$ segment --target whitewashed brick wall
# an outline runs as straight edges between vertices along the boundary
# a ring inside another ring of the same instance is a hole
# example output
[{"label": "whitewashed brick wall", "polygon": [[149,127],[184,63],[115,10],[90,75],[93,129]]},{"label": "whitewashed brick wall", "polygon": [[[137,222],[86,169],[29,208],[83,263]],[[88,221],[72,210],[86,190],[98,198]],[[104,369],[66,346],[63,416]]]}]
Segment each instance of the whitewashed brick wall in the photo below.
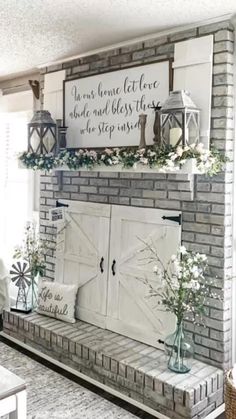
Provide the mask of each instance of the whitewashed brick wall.
[{"label": "whitewashed brick wall", "polygon": [[[228,162],[226,172],[211,178],[204,176],[188,176],[157,174],[142,174],[79,172],[64,172],[63,191],[59,191],[56,176],[42,175],[41,180],[40,214],[41,218],[41,235],[53,240],[54,229],[47,224],[48,209],[55,205],[56,199],[66,199],[181,210],[183,214],[182,236],[184,244],[189,249],[206,253],[209,260],[209,280],[213,279],[213,290],[225,300],[223,301],[209,299],[204,327],[195,326],[190,322],[186,322],[186,328],[195,341],[195,355],[198,359],[224,368],[231,364],[231,282],[226,279],[232,273],[232,208],[233,164]],[[66,77],[69,79],[76,76],[81,77],[140,64],[173,57],[175,42],[214,33],[214,56],[212,93],[211,143],[232,158],[234,138],[233,58],[234,42],[233,28],[228,20],[159,38],[112,50],[44,69],[41,74],[41,96],[43,102],[44,73],[66,69]],[[53,252],[47,258],[47,277],[54,278],[54,260]]]}]

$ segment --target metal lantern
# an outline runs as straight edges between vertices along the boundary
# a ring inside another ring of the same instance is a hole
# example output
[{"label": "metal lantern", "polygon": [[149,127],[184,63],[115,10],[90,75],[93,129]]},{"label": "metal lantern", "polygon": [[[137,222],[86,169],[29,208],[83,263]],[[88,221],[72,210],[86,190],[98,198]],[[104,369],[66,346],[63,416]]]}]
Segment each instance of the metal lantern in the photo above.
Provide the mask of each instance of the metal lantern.
[{"label": "metal lantern", "polygon": [[53,120],[49,111],[44,110],[40,110],[35,112],[33,117],[31,121],[28,125],[28,152],[33,152],[37,154],[46,154],[51,153],[56,154],[57,150],[57,128],[56,124]]},{"label": "metal lantern", "polygon": [[195,144],[199,141],[200,133],[200,111],[193,102],[188,92],[183,90],[171,92],[169,97],[163,105],[161,111],[161,139],[162,144],[169,145],[175,147],[179,145],[184,146]]}]

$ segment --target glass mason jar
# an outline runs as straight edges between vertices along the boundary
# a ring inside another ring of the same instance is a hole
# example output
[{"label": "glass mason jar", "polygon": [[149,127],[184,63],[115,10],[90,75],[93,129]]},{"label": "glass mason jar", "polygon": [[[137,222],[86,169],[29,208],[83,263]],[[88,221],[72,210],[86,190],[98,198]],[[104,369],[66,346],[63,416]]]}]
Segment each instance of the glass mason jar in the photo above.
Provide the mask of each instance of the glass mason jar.
[{"label": "glass mason jar", "polygon": [[31,309],[34,310],[35,310],[37,306],[37,302],[38,286],[38,276],[34,277],[33,275],[31,278],[30,296],[31,298]]},{"label": "glass mason jar", "polygon": [[186,373],[190,371],[192,363],[193,355],[193,343],[184,335],[183,326],[183,322],[180,322],[177,326],[175,332],[169,335],[165,340],[165,351],[167,358],[167,365],[170,370],[177,373]]}]

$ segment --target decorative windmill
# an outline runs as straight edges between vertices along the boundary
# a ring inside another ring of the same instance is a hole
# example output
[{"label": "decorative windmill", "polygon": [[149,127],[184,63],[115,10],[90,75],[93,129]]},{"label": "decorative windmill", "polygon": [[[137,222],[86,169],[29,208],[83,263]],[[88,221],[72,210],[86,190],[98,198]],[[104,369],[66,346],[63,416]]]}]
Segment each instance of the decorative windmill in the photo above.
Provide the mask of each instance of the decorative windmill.
[{"label": "decorative windmill", "polygon": [[[30,270],[27,263],[25,262],[16,262],[16,263],[12,265],[12,270],[11,268],[10,273],[12,276],[11,280],[13,281],[18,288],[17,298],[16,299],[16,307],[12,309],[14,310],[28,312],[30,311],[27,306],[27,299],[28,289],[26,292],[26,290],[31,284],[32,279]],[[21,308],[19,308],[20,303],[21,304]]]}]

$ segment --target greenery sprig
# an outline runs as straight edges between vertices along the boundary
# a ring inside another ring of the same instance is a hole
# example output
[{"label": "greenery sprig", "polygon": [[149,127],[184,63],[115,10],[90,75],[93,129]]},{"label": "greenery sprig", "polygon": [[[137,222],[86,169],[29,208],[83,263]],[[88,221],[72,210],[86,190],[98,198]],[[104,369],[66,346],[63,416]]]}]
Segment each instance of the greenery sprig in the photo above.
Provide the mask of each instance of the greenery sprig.
[{"label": "greenery sprig", "polygon": [[71,170],[79,170],[82,168],[92,169],[101,166],[115,166],[119,163],[124,168],[138,168],[138,166],[155,168],[163,173],[173,171],[180,170],[183,165],[190,159],[196,159],[197,167],[202,174],[214,175],[223,170],[224,164],[229,160],[215,148],[208,150],[204,148],[203,144],[199,143],[200,144],[182,147],[162,146],[164,147],[149,146],[145,149],[131,148],[117,148],[107,149],[100,151],[82,149],[78,150],[66,150],[60,151],[55,157],[52,153],[41,155],[34,153],[23,152],[19,157],[19,159],[27,169],[50,171],[62,166]]},{"label": "greenery sprig", "polygon": [[219,299],[220,297],[211,290],[211,284],[208,285],[205,277],[208,265],[206,255],[198,253],[187,251],[184,246],[180,246],[176,254],[172,255],[168,263],[164,265],[158,254],[157,250],[153,242],[147,243],[141,240],[145,245],[141,252],[144,256],[139,262],[151,264],[154,273],[158,281],[153,281],[148,278],[142,278],[142,282],[149,287],[149,296],[157,298],[159,308],[163,307],[165,311],[172,312],[176,316],[178,325],[189,318],[195,323],[204,323],[203,319],[206,314],[207,298]]}]

